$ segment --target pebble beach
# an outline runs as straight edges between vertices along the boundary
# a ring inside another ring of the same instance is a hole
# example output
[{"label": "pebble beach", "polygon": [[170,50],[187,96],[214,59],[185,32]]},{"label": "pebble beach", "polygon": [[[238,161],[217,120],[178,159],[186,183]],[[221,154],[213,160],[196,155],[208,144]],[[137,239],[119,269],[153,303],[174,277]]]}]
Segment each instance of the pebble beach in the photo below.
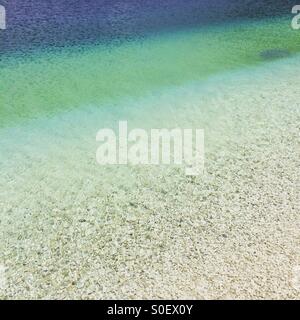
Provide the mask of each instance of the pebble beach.
[{"label": "pebble beach", "polygon": [[[176,100],[184,121],[193,121],[206,129],[206,142],[205,175],[197,177],[186,177],[182,168],[150,167],[125,167],[101,168],[95,162],[88,139],[83,132],[93,131],[90,124],[97,123],[92,108],[84,111],[84,121],[69,129],[70,138],[65,141],[65,118],[51,119],[46,127],[37,121],[21,128],[2,129],[1,135],[9,146],[5,156],[1,156],[1,192],[1,263],[6,267],[7,287],[1,298],[84,299],[161,299],[276,299],[280,298],[297,299],[300,294],[295,283],[293,271],[300,263],[299,176],[299,125],[300,121],[299,98],[299,57],[294,58],[213,79],[211,84],[218,88],[219,96],[211,96],[208,89],[194,83],[189,87],[178,89]],[[39,140],[30,149],[24,142],[31,137],[33,127],[39,130]],[[209,111],[214,117],[201,118],[202,107]],[[75,111],[74,115],[66,114],[67,119],[80,117]],[[17,149],[22,157],[15,157],[13,151]],[[158,119],[162,123],[164,118],[161,112]],[[168,100],[167,93],[164,98],[158,101]],[[166,115],[166,124],[171,119]],[[235,91],[238,82],[240,90]]]},{"label": "pebble beach", "polygon": [[[176,23],[187,20],[194,23],[185,28],[176,24],[163,32],[151,26],[150,4],[146,15],[139,20],[139,9],[125,1],[113,10],[107,5],[109,21],[108,36],[121,26],[126,35],[136,29],[141,33],[148,28],[153,32],[140,38],[140,34],[110,43],[96,42],[99,31],[92,22],[99,16],[89,16],[91,30],[80,20],[77,35],[60,25],[61,33],[44,34],[40,31],[31,39],[33,33],[24,34],[32,41],[32,48],[26,52],[26,44],[15,30],[6,46],[1,41],[0,52],[0,231],[0,299],[295,299],[300,299],[300,62],[299,32],[290,29],[290,17],[261,18],[201,26],[193,13],[199,4],[193,0],[189,9],[181,2],[173,13]],[[126,120],[131,128],[199,128],[205,131],[205,172],[198,176],[187,176],[183,167],[172,165],[99,165],[96,160],[97,147],[96,134],[100,128],[116,128],[120,120]],[[70,26],[78,13],[75,9],[68,16]],[[172,23],[171,19],[162,21],[158,28]],[[53,9],[58,17],[61,13],[58,3]],[[48,44],[36,49],[33,45],[44,42]],[[83,33],[88,39],[79,46]],[[141,21],[147,21],[149,25],[141,27]],[[22,26],[23,20],[17,17],[17,22]],[[154,5],[154,17],[159,10]]]}]

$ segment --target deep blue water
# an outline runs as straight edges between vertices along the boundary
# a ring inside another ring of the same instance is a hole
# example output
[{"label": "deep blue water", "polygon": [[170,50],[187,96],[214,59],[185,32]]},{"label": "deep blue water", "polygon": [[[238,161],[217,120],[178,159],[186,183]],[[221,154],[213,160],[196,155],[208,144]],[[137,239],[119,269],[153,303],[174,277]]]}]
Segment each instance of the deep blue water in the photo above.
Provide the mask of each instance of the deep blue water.
[{"label": "deep blue water", "polygon": [[64,46],[132,38],[144,36],[150,33],[158,33],[165,30],[179,29],[187,27],[230,21],[246,18],[251,19],[256,18],[289,14],[295,1],[289,0],[177,0],[51,0],[0,0],[0,4],[6,6],[7,16],[7,31],[0,30],[0,53],[19,50],[30,50],[38,47],[51,46],[60,47]]}]

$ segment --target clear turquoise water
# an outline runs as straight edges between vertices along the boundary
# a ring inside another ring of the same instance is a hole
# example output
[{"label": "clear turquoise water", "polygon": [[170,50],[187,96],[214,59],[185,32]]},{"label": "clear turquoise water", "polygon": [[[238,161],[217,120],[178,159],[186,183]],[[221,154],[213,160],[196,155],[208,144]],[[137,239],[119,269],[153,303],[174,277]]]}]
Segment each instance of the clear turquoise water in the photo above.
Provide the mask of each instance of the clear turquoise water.
[{"label": "clear turquoise water", "polygon": [[216,26],[196,27],[174,32],[163,32],[159,34],[120,43],[102,44],[68,47],[61,49],[40,49],[28,55],[12,54],[2,55],[0,63],[0,99],[1,103],[0,114],[0,126],[5,127],[18,124],[29,119],[55,115],[66,111],[91,105],[99,107],[109,104],[119,104],[128,99],[136,99],[150,94],[155,91],[183,85],[195,81],[204,81],[211,76],[225,72],[237,70],[269,62],[274,59],[280,58],[280,52],[292,55],[300,50],[299,32],[290,29],[290,18],[278,18],[250,21],[237,21]]},{"label": "clear turquoise water", "polygon": [[[204,260],[216,267],[216,273],[207,268],[207,279],[221,271],[218,265],[232,262],[232,248],[242,248],[236,256],[240,262],[228,275],[228,289],[244,288],[251,291],[252,275],[244,276],[251,269],[257,270],[257,284],[263,280],[265,259],[253,257],[253,252],[261,250],[260,242],[266,244],[266,257],[274,257],[273,267],[276,273],[285,243],[279,244],[277,234],[269,238],[269,222],[274,221],[273,227],[279,230],[279,221],[296,226],[293,220],[297,213],[296,170],[299,106],[300,32],[291,30],[291,16],[271,18],[275,5],[262,7],[259,0],[166,0],[162,2],[151,0],[98,1],[94,0],[53,0],[49,2],[24,0],[10,2],[11,6],[18,4],[15,18],[9,25],[18,27],[0,35],[0,264],[7,267],[9,290],[3,294],[16,298],[95,298],[109,298],[115,286],[123,299],[124,280],[130,284],[128,290],[139,297],[146,287],[156,295],[160,288],[179,281],[178,296],[182,298],[182,288],[192,289],[191,285],[205,270]],[[130,128],[200,128],[205,130],[205,175],[192,180],[185,176],[184,169],[170,166],[100,166],[96,161],[96,151],[99,145],[95,138],[98,130],[107,127],[117,129],[119,120],[127,120]],[[217,8],[216,21],[198,8],[198,4],[222,3],[227,9]],[[262,288],[253,288],[259,298],[265,294],[264,285],[269,286],[272,269],[268,268]],[[223,287],[222,269],[214,288]],[[152,14],[136,7],[137,3],[145,3]],[[70,2],[84,5],[84,11],[68,6]],[[187,278],[178,268],[181,263],[191,276]],[[271,12],[269,17],[255,15],[257,11]],[[53,20],[60,27],[48,29]],[[277,293],[277,281],[269,292]],[[259,220],[264,222],[261,231],[256,224]],[[145,247],[149,253],[146,258],[141,252]],[[288,279],[288,274],[280,273],[282,279]],[[85,295],[85,289],[91,285],[91,291]],[[174,251],[178,253],[178,259],[173,260]],[[98,25],[101,15],[105,22]],[[23,12],[32,12],[28,18]],[[109,6],[102,10],[101,3]],[[105,41],[112,36],[115,41]],[[52,9],[49,3],[58,5]],[[257,9],[251,16],[254,5]],[[226,245],[228,239],[233,246]]]}]

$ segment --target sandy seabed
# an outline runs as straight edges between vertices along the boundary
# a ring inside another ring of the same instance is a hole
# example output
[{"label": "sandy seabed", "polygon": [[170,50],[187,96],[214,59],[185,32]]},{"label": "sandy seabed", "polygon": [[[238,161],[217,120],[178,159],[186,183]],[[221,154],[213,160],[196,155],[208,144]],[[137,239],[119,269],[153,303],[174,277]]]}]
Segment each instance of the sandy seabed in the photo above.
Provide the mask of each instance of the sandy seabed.
[{"label": "sandy seabed", "polygon": [[[117,106],[105,109],[90,107],[61,114],[55,118],[33,120],[15,127],[1,129],[0,182],[0,261],[3,280],[0,290],[0,297],[4,299],[130,299],[134,298],[169,299],[295,299],[300,298],[300,107],[300,58],[296,57],[245,70],[221,75],[201,83],[194,83],[181,88],[171,89],[125,107]],[[128,118],[133,127],[192,126],[205,129],[206,141],[206,156],[205,175],[193,178],[186,177],[182,168],[166,167],[98,167],[95,159],[97,130],[107,124]]]}]

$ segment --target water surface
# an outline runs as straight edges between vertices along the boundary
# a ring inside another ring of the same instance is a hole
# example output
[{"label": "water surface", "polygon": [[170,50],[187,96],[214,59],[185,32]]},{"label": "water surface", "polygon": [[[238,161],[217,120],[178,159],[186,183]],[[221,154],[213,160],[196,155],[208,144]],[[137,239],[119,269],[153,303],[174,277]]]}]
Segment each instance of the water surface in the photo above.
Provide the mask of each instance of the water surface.
[{"label": "water surface", "polygon": [[[146,0],[140,1],[57,1],[39,2],[27,1],[7,1],[8,29],[0,32],[0,102],[0,126],[4,127],[19,123],[27,119],[53,115],[59,112],[92,105],[117,104],[128,98],[137,99],[157,90],[179,86],[196,81],[204,81],[213,75],[266,63],[270,60],[283,58],[298,52],[300,48],[299,33],[290,28],[290,6],[289,2],[252,1],[229,1],[225,0],[203,1],[190,0],[186,1],[168,0],[161,3]],[[276,52],[284,52],[285,56],[276,55]]]}]

